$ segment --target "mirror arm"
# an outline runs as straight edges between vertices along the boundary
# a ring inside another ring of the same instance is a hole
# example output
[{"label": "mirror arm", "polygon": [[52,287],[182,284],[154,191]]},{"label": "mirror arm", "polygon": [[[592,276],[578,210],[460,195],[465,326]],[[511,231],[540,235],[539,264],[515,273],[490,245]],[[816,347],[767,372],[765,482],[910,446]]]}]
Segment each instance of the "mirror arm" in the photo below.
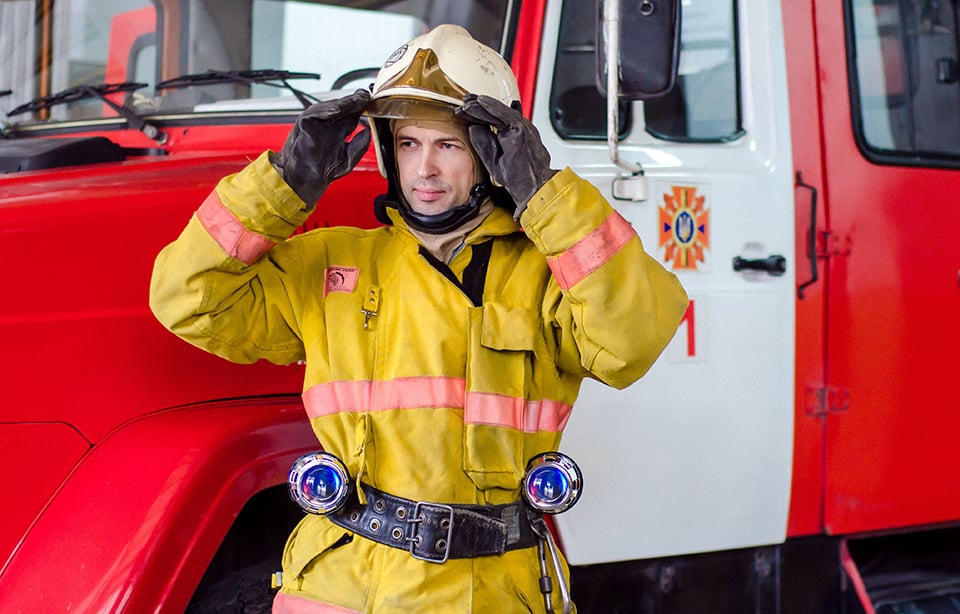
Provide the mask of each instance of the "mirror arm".
[{"label": "mirror arm", "polygon": [[607,64],[606,75],[607,80],[606,89],[607,115],[607,137],[610,159],[618,167],[633,174],[642,173],[643,169],[640,164],[627,162],[620,159],[618,145],[619,121],[620,61],[620,17],[619,0],[605,0],[604,7],[604,35],[605,55]]}]

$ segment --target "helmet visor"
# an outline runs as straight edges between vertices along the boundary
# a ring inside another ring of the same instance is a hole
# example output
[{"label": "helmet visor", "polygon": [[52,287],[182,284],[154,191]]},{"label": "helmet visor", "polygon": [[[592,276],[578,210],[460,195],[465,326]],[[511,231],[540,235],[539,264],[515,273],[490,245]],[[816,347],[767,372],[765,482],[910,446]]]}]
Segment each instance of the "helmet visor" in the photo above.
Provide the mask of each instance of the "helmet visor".
[{"label": "helmet visor", "polygon": [[450,122],[455,120],[453,105],[422,98],[414,98],[390,96],[371,100],[364,112],[366,116],[390,119],[414,119]]}]

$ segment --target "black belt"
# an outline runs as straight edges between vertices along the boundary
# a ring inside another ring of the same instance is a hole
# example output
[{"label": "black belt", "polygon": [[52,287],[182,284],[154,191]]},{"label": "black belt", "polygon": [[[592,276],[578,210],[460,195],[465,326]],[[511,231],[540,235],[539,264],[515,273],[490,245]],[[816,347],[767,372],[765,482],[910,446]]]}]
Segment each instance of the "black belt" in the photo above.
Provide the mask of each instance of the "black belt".
[{"label": "black belt", "polygon": [[373,541],[410,552],[413,557],[431,562],[442,563],[451,558],[466,558],[502,554],[507,551],[537,546],[537,536],[531,527],[531,517],[536,518],[536,514],[520,501],[511,504],[489,505],[442,504],[404,499],[384,492],[365,484],[361,484],[367,500],[366,505],[361,504],[356,497],[351,497],[343,508],[326,516],[335,524]]}]

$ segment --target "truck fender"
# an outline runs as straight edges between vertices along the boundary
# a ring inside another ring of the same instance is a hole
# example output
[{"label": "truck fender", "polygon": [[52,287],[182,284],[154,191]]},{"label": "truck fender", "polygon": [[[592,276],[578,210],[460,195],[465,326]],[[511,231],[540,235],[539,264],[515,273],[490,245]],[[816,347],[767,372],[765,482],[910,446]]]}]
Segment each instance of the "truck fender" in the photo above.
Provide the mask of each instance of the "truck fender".
[{"label": "truck fender", "polygon": [[211,559],[245,503],[256,493],[285,482],[288,469],[299,455],[318,448],[298,395],[211,402],[149,414],[120,426],[94,445],[73,470],[21,542],[0,575],[0,588],[6,612],[147,612],[183,612]]}]

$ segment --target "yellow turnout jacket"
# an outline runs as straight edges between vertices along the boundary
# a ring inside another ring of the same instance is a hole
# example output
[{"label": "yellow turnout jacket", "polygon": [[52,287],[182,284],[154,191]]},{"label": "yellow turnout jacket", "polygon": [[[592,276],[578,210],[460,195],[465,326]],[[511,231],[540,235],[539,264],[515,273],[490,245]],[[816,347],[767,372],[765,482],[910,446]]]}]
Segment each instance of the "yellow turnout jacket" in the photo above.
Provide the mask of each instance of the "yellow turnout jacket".
[{"label": "yellow turnout jacket", "polygon": [[[676,278],[645,252],[635,232],[592,185],[568,169],[560,172],[533,197],[521,219],[523,231],[508,212],[495,207],[446,266],[428,256],[397,214],[392,225],[375,229],[327,228],[291,236],[309,214],[264,154],[241,172],[223,179],[181,233],[158,257],[151,285],[151,306],[159,321],[184,340],[232,361],[246,363],[264,359],[280,364],[306,361],[303,402],[321,447],[343,459],[353,478],[407,499],[447,503],[481,504],[517,502],[527,461],[538,453],[556,449],[584,376],[621,389],[643,376],[672,337],[688,302]],[[283,558],[283,586],[274,606],[276,612],[542,612],[537,548],[437,564],[414,559],[408,552],[352,536],[322,516],[307,516],[290,537]],[[490,250],[485,270],[480,253]]]}]

